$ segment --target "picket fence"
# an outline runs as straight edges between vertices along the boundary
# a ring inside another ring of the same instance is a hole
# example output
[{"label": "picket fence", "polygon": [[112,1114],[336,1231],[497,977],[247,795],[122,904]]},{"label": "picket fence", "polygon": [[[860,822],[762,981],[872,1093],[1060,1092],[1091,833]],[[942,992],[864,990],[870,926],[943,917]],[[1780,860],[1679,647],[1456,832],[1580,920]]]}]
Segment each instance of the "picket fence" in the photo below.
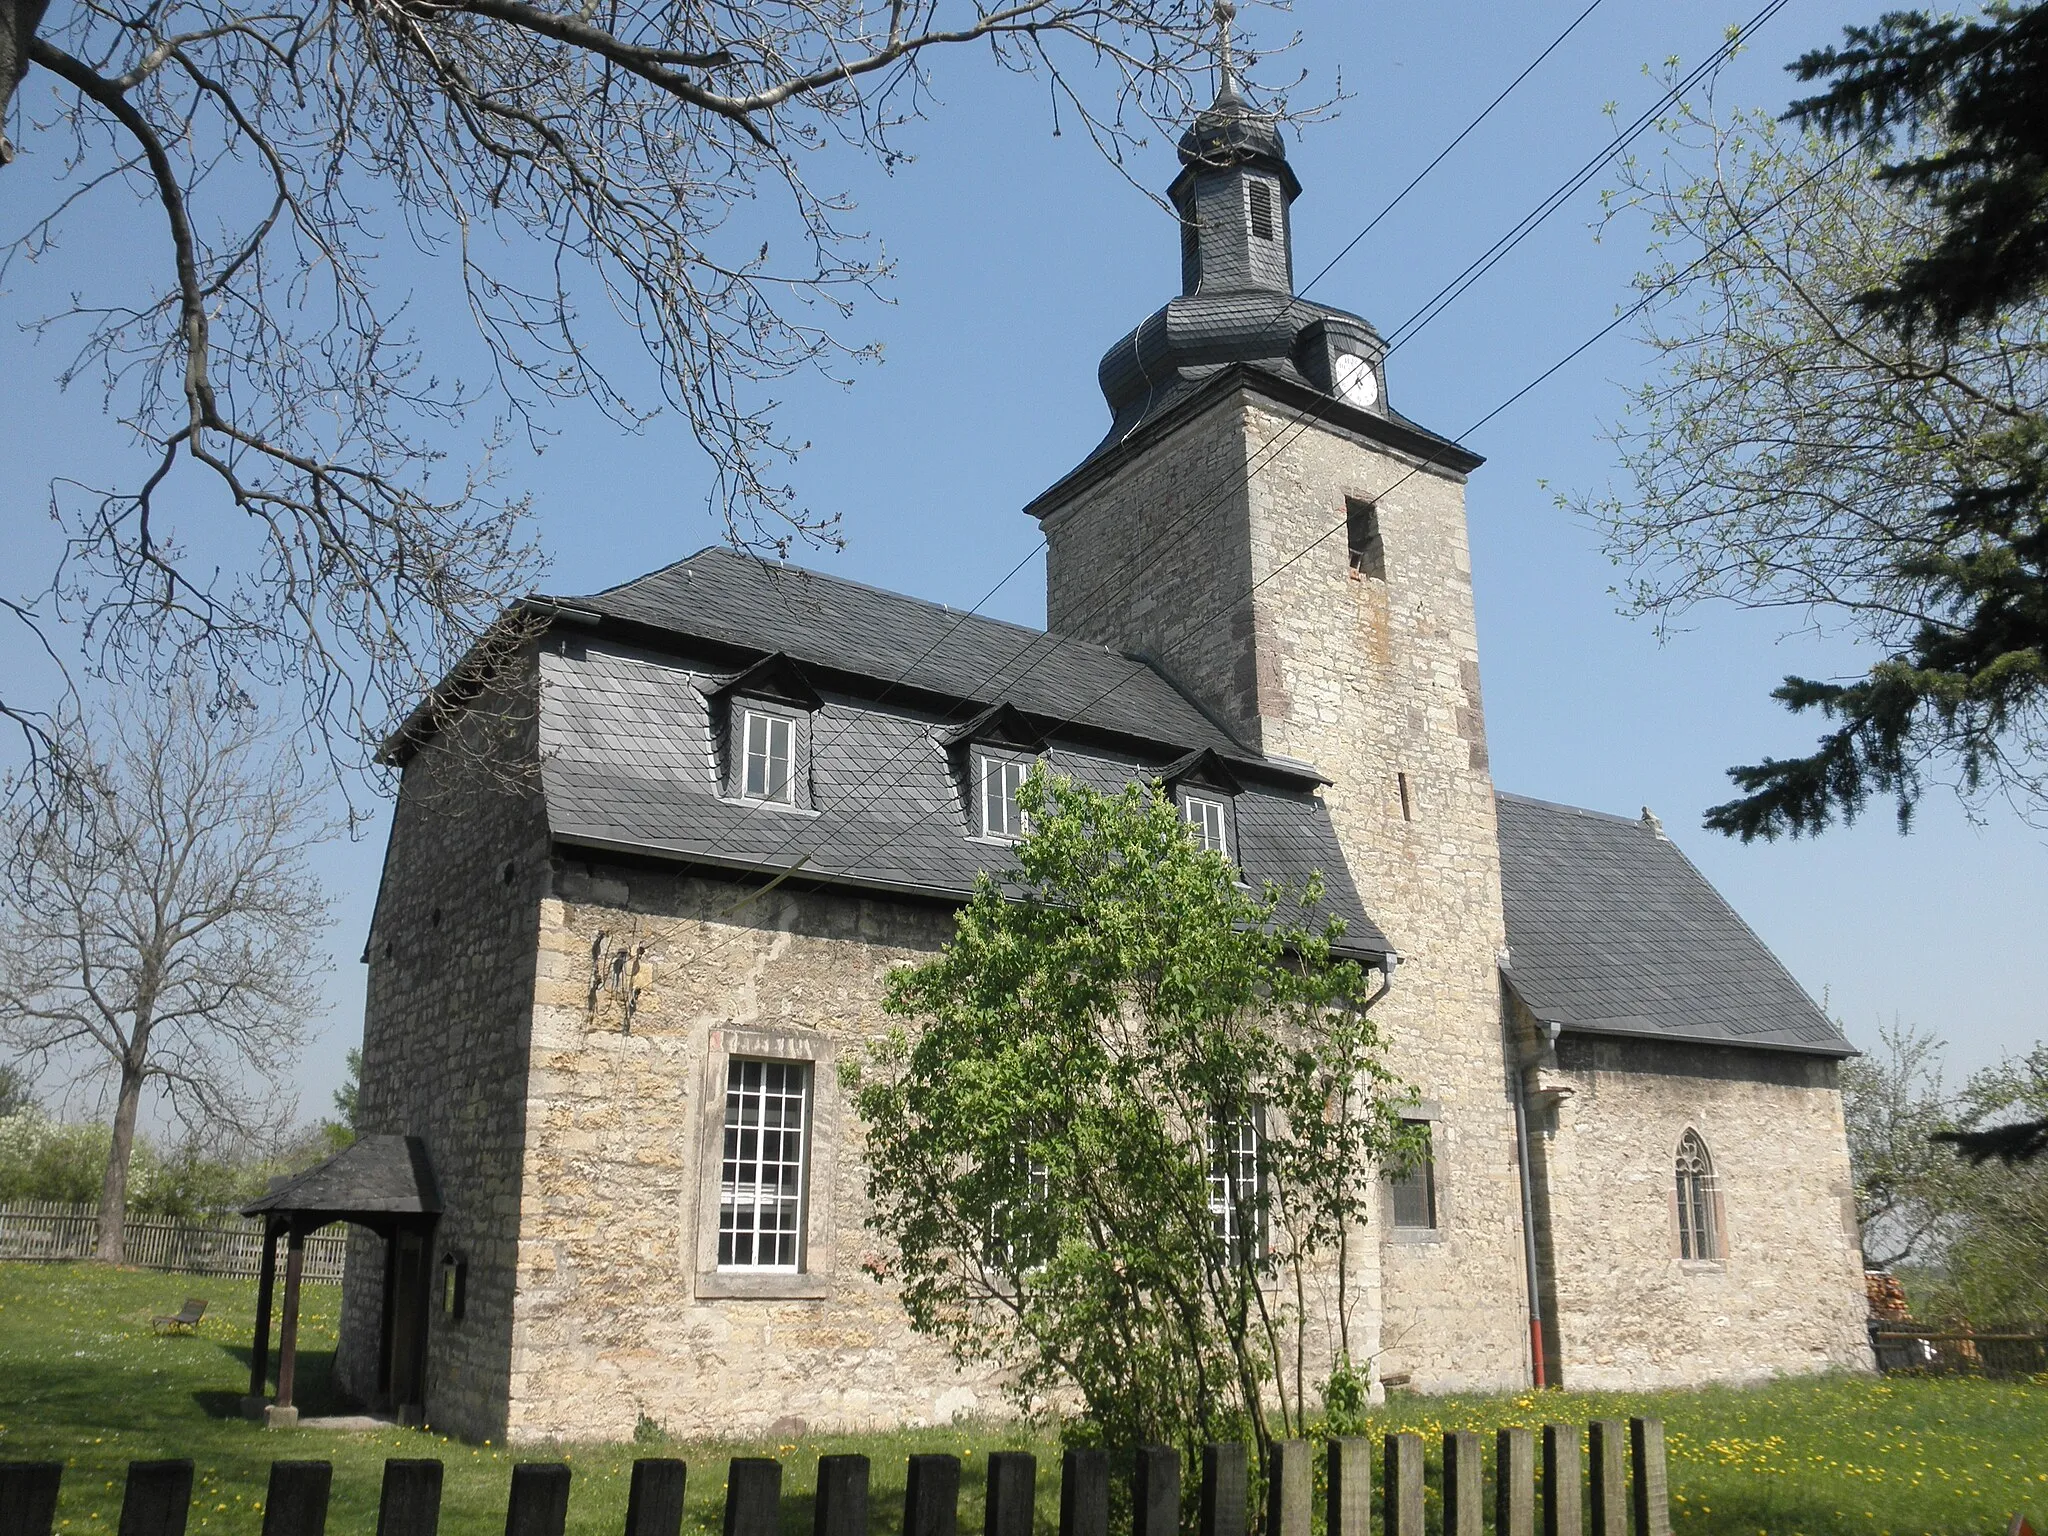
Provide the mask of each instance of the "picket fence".
[{"label": "picket fence", "polygon": [[[1426,1525],[1449,1536],[1482,1536],[1489,1501],[1495,1536],[1622,1536],[1673,1536],[1662,1421],[1594,1421],[1585,1432],[1568,1423],[1499,1430],[1492,1500],[1485,1499],[1482,1437],[1473,1431],[1445,1434],[1436,1490],[1441,1518],[1427,1520],[1423,1437],[1407,1432],[1384,1436],[1376,1459],[1368,1437],[1326,1442],[1326,1536],[1425,1536]],[[1211,1443],[1202,1450],[1196,1508],[1199,1536],[1311,1536],[1314,1446],[1299,1440],[1274,1443],[1265,1470],[1264,1519],[1253,1525],[1247,1445]],[[125,1536],[185,1536],[195,1464],[183,1459],[130,1462],[118,1530]],[[325,1536],[334,1467],[324,1460],[273,1461],[264,1509],[263,1536]],[[387,1459],[375,1527],[382,1536],[434,1536],[439,1524],[444,1467],[439,1459]],[[946,1453],[909,1457],[901,1527],[904,1536],[956,1536],[969,1525],[961,1519],[962,1460]],[[782,1463],[768,1458],[734,1458],[724,1467],[724,1536],[779,1536],[784,1527]],[[816,1536],[871,1536],[868,1457],[834,1454],[819,1459],[810,1525]],[[526,1463],[512,1467],[505,1524],[507,1536],[565,1536],[572,1479],[568,1463]],[[1180,1536],[1183,1482],[1178,1451],[1150,1445],[1136,1452],[1130,1475],[1130,1536]],[[1111,1457],[1101,1450],[1067,1450],[1059,1471],[1059,1536],[1111,1536]],[[984,1536],[1034,1536],[1039,1468],[1032,1454],[1010,1451],[985,1457]],[[633,1463],[624,1536],[681,1536],[687,1469],[681,1460],[648,1458]],[[0,1521],[9,1536],[51,1536],[64,1463],[0,1462]]]},{"label": "picket fence", "polygon": [[[159,1218],[131,1218],[126,1225],[126,1263],[141,1268],[181,1274],[254,1278],[260,1273],[263,1223],[253,1218],[227,1217],[214,1220],[175,1220]],[[0,1206],[0,1262],[66,1262],[91,1258],[97,1247],[97,1210],[92,1205],[36,1200]],[[305,1238],[303,1278],[308,1282],[338,1283],[342,1280],[346,1233],[339,1227]]]}]

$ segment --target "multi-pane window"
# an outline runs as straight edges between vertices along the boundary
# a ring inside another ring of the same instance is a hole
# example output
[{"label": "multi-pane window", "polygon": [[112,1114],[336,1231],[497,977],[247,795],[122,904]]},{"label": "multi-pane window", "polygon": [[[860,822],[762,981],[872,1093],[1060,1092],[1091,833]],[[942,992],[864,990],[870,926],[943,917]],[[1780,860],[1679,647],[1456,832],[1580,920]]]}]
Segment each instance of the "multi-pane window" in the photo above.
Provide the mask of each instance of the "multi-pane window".
[{"label": "multi-pane window", "polygon": [[1031,766],[1026,760],[982,754],[978,759],[980,780],[981,820],[982,835],[992,838],[1014,839],[1023,836],[1028,829],[1025,816],[1016,799]]},{"label": "multi-pane window", "polygon": [[1687,1260],[1719,1260],[1721,1253],[1716,1219],[1714,1177],[1710,1155],[1701,1137],[1689,1128],[1679,1142],[1675,1168],[1680,1257]]},{"label": "multi-pane window", "polygon": [[1193,831],[1197,843],[1205,850],[1228,855],[1225,806],[1222,800],[1211,797],[1190,794],[1183,797],[1182,807],[1185,820]]},{"label": "multi-pane window", "polygon": [[795,730],[793,721],[788,717],[755,710],[745,710],[743,716],[743,760],[742,791],[745,798],[789,804],[793,801]]},{"label": "multi-pane window", "polygon": [[1262,1247],[1263,1223],[1259,1121],[1255,1110],[1232,1113],[1219,1106],[1211,1110],[1208,1127],[1209,1174],[1208,1179],[1209,1207],[1217,1236],[1226,1242],[1252,1244],[1255,1252]]},{"label": "multi-pane window", "polygon": [[1437,1225],[1436,1197],[1431,1129],[1427,1121],[1404,1122],[1417,1139],[1411,1160],[1390,1171],[1387,1178],[1394,1228],[1410,1230],[1434,1230]]},{"label": "multi-pane window", "polygon": [[1249,208],[1251,231],[1256,238],[1269,241],[1275,238],[1274,202],[1271,184],[1255,178],[1249,182]]},{"label": "multi-pane window", "polygon": [[1020,1146],[1014,1154],[1009,1169],[1009,1191],[998,1199],[990,1215],[988,1257],[993,1266],[1012,1276],[1020,1276],[1040,1267],[1052,1258],[1053,1242],[1046,1225],[1050,1207],[1051,1187],[1049,1166]]},{"label": "multi-pane window", "polygon": [[721,1181],[718,1262],[721,1269],[794,1271],[799,1267],[809,1076],[806,1063],[737,1059],[729,1062]]}]

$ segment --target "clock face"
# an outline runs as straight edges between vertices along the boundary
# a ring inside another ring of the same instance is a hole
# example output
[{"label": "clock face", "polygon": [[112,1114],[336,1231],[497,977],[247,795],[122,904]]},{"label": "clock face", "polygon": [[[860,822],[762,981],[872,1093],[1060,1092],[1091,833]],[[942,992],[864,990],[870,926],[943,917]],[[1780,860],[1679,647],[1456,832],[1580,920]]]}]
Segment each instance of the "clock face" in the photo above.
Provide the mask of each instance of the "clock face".
[{"label": "clock face", "polygon": [[1356,354],[1341,353],[1336,356],[1333,372],[1335,391],[1345,402],[1361,407],[1371,407],[1377,402],[1379,394],[1377,376],[1369,360]]}]

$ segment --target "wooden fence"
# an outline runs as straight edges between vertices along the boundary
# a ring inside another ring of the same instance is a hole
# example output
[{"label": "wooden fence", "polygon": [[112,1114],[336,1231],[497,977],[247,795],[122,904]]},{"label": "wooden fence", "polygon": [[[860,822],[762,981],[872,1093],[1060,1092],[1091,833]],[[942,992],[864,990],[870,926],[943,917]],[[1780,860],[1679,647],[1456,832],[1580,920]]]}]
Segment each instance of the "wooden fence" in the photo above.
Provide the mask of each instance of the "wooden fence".
[{"label": "wooden fence", "polygon": [[[1662,1421],[1594,1421],[1583,1443],[1576,1425],[1505,1429],[1496,1434],[1495,1536],[1535,1536],[1540,1443],[1545,1536],[1596,1536],[1672,1536]],[[1421,1435],[1398,1432],[1381,1442],[1378,1499],[1374,1499],[1372,1442],[1362,1437],[1331,1440],[1326,1447],[1326,1536],[1424,1536],[1425,1458]],[[191,1460],[130,1462],[119,1529],[123,1536],[184,1536],[195,1471]],[[324,1536],[332,1478],[331,1462],[279,1461],[273,1462],[264,1507],[263,1536]],[[382,1536],[434,1536],[438,1526],[444,1468],[439,1460],[394,1458],[385,1462],[377,1527]],[[1244,1444],[1204,1447],[1197,1508],[1200,1536],[1250,1536],[1249,1466]],[[767,1458],[733,1458],[726,1467],[723,1536],[778,1536],[782,1528],[782,1464]],[[505,1529],[509,1536],[564,1536],[572,1478],[568,1464],[523,1462],[512,1467]],[[819,1459],[812,1515],[814,1536],[870,1536],[868,1457],[840,1454]],[[909,1457],[902,1536],[957,1536],[962,1461],[943,1454]],[[1265,1469],[1264,1536],[1310,1536],[1314,1473],[1309,1442],[1276,1442]],[[1179,1536],[1182,1490],[1179,1453],[1153,1445],[1137,1452],[1131,1467],[1131,1536]],[[1484,1528],[1482,1436],[1462,1431],[1443,1436],[1440,1503],[1443,1536],[1480,1536]],[[624,1536],[680,1536],[688,1468],[678,1459],[641,1459],[633,1464]],[[1059,1536],[1109,1536],[1111,1464],[1105,1451],[1068,1450],[1060,1471]],[[1029,1452],[995,1452],[986,1459],[985,1536],[1033,1536],[1038,1464]],[[9,1536],[51,1536],[63,1464],[0,1462],[0,1524]]]},{"label": "wooden fence", "polygon": [[1879,1370],[1886,1374],[1970,1375],[1996,1379],[2019,1379],[2048,1373],[2048,1328],[2005,1328],[1985,1329],[1926,1327],[1910,1324],[1872,1321],[1869,1331]]},{"label": "wooden fence", "polygon": [[[126,1263],[137,1267],[193,1275],[256,1277],[261,1269],[263,1223],[255,1219],[230,1217],[208,1221],[132,1218],[126,1224]],[[65,1262],[91,1258],[97,1245],[97,1211],[93,1205],[43,1201],[0,1205],[0,1261]],[[303,1276],[307,1282],[340,1283],[346,1244],[345,1229],[338,1227],[306,1238]]]}]

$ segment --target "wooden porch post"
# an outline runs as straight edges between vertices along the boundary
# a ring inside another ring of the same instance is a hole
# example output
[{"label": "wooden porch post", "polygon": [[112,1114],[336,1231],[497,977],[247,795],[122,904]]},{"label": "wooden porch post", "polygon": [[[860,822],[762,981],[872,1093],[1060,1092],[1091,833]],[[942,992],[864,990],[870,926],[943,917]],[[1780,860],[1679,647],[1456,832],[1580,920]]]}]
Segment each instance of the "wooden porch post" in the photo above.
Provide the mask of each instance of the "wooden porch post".
[{"label": "wooden porch post", "polygon": [[279,1332],[279,1363],[276,1401],[266,1413],[266,1423],[273,1428],[296,1426],[298,1415],[293,1399],[296,1359],[296,1342],[304,1252],[304,1234],[295,1222],[289,1230],[283,1309]]},{"label": "wooden porch post", "polygon": [[252,1346],[249,1392],[242,1403],[245,1416],[256,1417],[264,1409],[267,1391],[269,1335],[275,1276],[275,1253],[276,1227],[266,1218],[263,1231],[256,1318]]}]

